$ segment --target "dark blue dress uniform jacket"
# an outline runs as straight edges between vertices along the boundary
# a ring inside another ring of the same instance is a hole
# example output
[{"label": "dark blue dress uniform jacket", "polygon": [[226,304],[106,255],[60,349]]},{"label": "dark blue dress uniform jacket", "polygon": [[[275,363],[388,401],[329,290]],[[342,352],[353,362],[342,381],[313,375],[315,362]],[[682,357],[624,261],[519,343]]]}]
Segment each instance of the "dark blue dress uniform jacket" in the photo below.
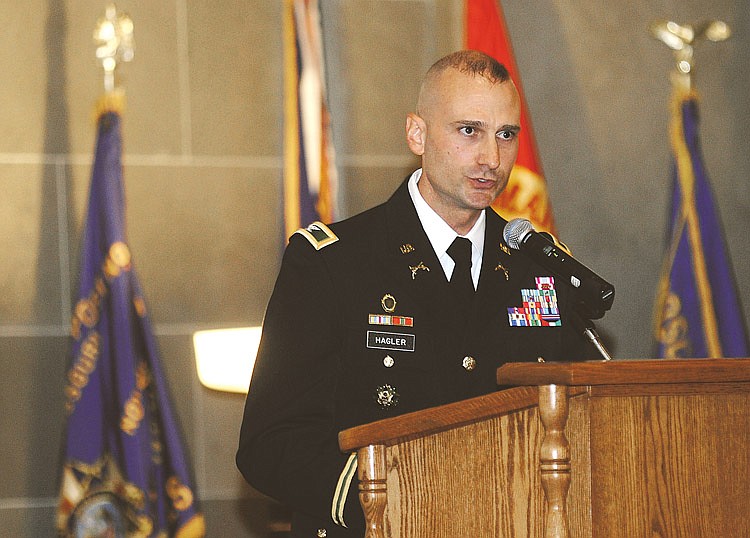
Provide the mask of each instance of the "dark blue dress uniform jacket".
[{"label": "dark blue dress uniform jacket", "polygon": [[[361,537],[365,534],[355,478],[346,498],[344,517],[348,530],[332,521],[332,497],[349,456],[338,451],[337,432],[353,426],[498,390],[495,370],[506,361],[575,360],[582,357],[584,339],[572,329],[566,299],[568,291],[563,283],[554,283],[561,312],[561,326],[517,327],[509,324],[508,307],[522,306],[521,289],[536,289],[535,277],[551,275],[518,251],[510,250],[501,237],[506,221],[488,208],[482,270],[470,315],[460,315],[448,297],[446,277],[419,220],[405,182],[386,203],[330,227],[338,240],[318,249],[299,232],[291,237],[263,323],[263,334],[245,408],[236,465],[251,485],[294,510],[292,536]],[[371,324],[370,314],[411,317],[412,326]],[[386,339],[375,343],[372,332],[387,333]],[[473,369],[465,367],[467,356],[474,358]]]}]

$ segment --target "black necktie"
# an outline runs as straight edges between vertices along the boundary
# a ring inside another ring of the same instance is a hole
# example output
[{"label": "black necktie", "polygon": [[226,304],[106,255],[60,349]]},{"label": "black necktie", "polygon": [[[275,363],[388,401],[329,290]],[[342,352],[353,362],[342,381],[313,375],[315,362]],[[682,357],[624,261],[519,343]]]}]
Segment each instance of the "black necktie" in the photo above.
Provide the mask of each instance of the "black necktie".
[{"label": "black necktie", "polygon": [[462,237],[457,237],[446,251],[454,261],[455,265],[450,281],[450,285],[457,310],[462,313],[467,311],[471,303],[475,291],[471,274],[471,270],[472,262],[471,258],[472,250],[472,245],[469,239]]}]

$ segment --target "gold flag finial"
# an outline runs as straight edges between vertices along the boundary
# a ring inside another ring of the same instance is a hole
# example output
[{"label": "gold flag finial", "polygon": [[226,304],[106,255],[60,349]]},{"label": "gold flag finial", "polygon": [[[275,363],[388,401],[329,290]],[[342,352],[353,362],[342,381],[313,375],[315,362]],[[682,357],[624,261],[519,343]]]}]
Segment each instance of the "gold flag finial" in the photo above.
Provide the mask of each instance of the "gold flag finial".
[{"label": "gold flag finial", "polygon": [[693,69],[693,58],[694,48],[697,43],[704,39],[715,42],[723,41],[731,37],[731,30],[725,22],[717,20],[704,21],[695,25],[681,25],[672,21],[659,20],[651,24],[650,30],[654,37],[660,40],[673,50],[676,62],[676,71],[672,71],[673,83],[676,87],[689,91],[692,86],[691,76]]},{"label": "gold flag finial", "polygon": [[94,40],[97,45],[96,56],[101,62],[104,70],[104,87],[106,93],[113,92],[116,86],[115,82],[115,72],[119,62],[130,62],[134,56],[134,46],[133,33],[134,27],[132,19],[126,14],[118,13],[115,5],[111,4],[106,7],[105,15],[98,20],[94,33]]}]

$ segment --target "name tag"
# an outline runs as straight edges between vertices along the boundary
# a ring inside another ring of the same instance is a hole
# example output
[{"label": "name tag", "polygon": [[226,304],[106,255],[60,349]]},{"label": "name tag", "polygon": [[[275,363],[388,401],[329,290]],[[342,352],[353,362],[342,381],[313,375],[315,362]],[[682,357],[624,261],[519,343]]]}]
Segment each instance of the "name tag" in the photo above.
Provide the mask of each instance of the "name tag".
[{"label": "name tag", "polygon": [[413,352],[415,349],[415,335],[399,333],[393,333],[374,331],[367,331],[367,348],[374,349],[381,349]]}]

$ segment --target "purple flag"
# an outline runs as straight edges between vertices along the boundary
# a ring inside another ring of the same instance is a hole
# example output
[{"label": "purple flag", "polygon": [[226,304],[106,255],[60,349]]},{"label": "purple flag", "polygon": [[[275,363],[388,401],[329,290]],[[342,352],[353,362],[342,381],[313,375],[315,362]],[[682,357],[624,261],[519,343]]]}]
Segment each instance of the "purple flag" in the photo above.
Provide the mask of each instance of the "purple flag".
[{"label": "purple flag", "polygon": [[696,358],[747,357],[749,348],[746,328],[722,228],[707,175],[703,165],[698,132],[698,105],[696,96],[692,93],[677,96],[674,104],[671,133],[675,163],[673,178],[674,191],[669,232],[670,239],[656,303],[656,332],[659,358]]},{"label": "purple flag", "polygon": [[127,537],[204,537],[205,529],[187,459],[170,403],[168,391],[142,293],[134,269],[126,237],[124,190],[122,180],[120,118],[117,105],[110,105],[98,117],[98,137],[82,246],[79,294],[72,318],[72,360],[67,374],[65,391],[67,420],[57,526],[63,536]]}]

